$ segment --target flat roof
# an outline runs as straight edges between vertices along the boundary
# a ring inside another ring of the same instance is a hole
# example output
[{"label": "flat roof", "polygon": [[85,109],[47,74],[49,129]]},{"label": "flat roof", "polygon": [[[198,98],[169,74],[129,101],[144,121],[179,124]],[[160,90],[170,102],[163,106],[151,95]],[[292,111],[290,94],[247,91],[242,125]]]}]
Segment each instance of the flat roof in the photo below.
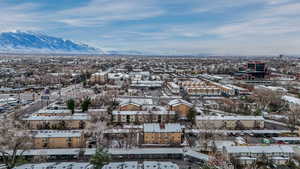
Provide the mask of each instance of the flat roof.
[{"label": "flat roof", "polygon": [[[189,149],[177,148],[140,148],[124,149],[110,148],[112,149],[108,149],[108,153],[109,153],[113,155],[154,155],[173,154],[184,155],[192,157],[198,159],[207,161],[209,160],[209,156],[205,154],[200,153],[188,148]],[[91,155],[95,154],[96,150],[96,148],[89,148],[91,149],[86,149],[85,154],[86,155]]]},{"label": "flat roof", "polygon": [[294,153],[294,151],[292,147],[290,146],[272,145],[268,145],[270,146],[231,146],[225,147],[228,153],[253,153],[251,154],[258,153]]},{"label": "flat roof", "polygon": [[81,135],[82,135],[80,130],[34,130],[33,133],[33,137],[38,138],[52,138],[50,137],[54,138],[59,137],[63,138],[68,137],[81,137]]},{"label": "flat roof", "polygon": [[[184,151],[180,148],[139,148],[125,149],[112,148],[108,149],[108,152],[113,155],[128,155],[133,154],[131,155],[149,154],[182,154],[183,152]],[[86,155],[91,155],[95,154],[96,150],[96,148],[91,148],[93,149],[86,149],[85,154]]]},{"label": "flat roof", "polygon": [[273,140],[280,141],[300,141],[300,137],[272,137]]},{"label": "flat roof", "polygon": [[223,134],[232,133],[237,133],[254,134],[275,134],[288,133],[291,131],[289,130],[212,130],[196,129],[187,129],[186,128],[185,133],[202,133],[206,132],[215,133],[225,133]]},{"label": "flat roof", "polygon": [[[79,155],[80,151],[80,148],[70,148],[66,149],[33,149],[22,151],[24,150],[19,150],[17,151],[17,155],[19,155],[23,152],[24,157],[25,156],[40,156],[57,155]],[[11,151],[7,151],[7,153],[11,154],[13,152]]]},{"label": "flat roof", "polygon": [[63,169],[69,168],[76,169],[91,169],[93,168],[91,164],[90,163],[68,162],[54,162],[50,163],[40,163],[36,164],[34,163],[26,164],[19,166],[18,166],[13,169],[44,169],[48,168]]}]

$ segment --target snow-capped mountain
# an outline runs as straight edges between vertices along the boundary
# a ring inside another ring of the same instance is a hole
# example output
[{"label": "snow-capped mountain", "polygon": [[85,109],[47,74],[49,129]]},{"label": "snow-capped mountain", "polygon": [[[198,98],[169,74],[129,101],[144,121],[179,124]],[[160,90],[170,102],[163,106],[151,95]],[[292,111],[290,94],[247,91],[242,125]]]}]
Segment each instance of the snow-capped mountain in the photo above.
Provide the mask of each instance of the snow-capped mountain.
[{"label": "snow-capped mountain", "polygon": [[8,32],[0,33],[0,52],[27,52],[50,53],[90,53],[99,54],[104,53],[99,49],[97,49],[89,46],[85,44],[80,44],[69,40],[65,40],[61,38],[49,36],[45,34],[41,33],[31,32],[25,32],[18,31],[14,32]]}]

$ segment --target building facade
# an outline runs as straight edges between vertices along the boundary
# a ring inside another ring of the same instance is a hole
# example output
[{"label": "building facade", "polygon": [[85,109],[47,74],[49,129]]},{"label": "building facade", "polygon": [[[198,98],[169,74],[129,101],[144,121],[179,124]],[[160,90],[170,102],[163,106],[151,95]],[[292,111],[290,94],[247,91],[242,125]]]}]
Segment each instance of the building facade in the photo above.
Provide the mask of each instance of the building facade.
[{"label": "building facade", "polygon": [[204,129],[240,129],[238,130],[245,129],[263,129],[264,127],[264,118],[261,116],[196,116],[196,123],[199,128]]},{"label": "building facade", "polygon": [[33,131],[33,145],[35,149],[42,149],[67,148],[81,148],[85,147],[85,142],[84,137],[81,131],[75,130],[41,130],[37,131]]},{"label": "building facade", "polygon": [[144,124],[143,128],[144,144],[161,144],[176,145],[180,145],[182,142],[183,138],[183,130],[181,125],[177,123],[165,123],[167,124],[160,123],[162,124],[156,123],[150,123],[148,124]]}]

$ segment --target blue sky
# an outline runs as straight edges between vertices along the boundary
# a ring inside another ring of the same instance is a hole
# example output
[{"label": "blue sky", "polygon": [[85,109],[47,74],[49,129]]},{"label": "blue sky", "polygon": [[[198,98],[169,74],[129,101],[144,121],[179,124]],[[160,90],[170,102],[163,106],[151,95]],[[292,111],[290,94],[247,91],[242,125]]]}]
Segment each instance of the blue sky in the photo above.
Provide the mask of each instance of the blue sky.
[{"label": "blue sky", "polygon": [[300,54],[300,0],[294,0],[0,0],[0,32],[14,31],[18,30],[43,32],[53,36],[61,37],[88,44],[106,51],[112,50],[127,51],[139,51],[154,54],[206,54],[229,55],[267,55],[290,54]]}]

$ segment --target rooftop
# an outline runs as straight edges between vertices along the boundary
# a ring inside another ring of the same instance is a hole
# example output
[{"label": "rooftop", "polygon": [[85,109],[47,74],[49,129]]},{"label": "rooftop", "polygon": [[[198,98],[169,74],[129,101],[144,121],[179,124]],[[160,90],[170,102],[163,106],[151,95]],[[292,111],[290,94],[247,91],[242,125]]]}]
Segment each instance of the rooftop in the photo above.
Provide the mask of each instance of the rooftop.
[{"label": "rooftop", "polygon": [[182,130],[183,126],[182,126],[178,123],[168,123],[164,124],[154,123],[146,123],[148,124],[144,124],[144,132],[182,132]]},{"label": "rooftop", "polygon": [[292,147],[291,146],[275,145],[271,145],[267,146],[230,146],[226,147],[227,152],[230,153],[294,153],[294,151]]},{"label": "rooftop", "polygon": [[173,111],[113,111],[112,114],[115,115],[136,115],[141,114],[145,115],[149,114],[147,115],[156,114],[161,114],[165,115],[170,114],[174,114],[172,115],[177,114]]},{"label": "rooftop", "polygon": [[22,119],[25,120],[42,120],[46,121],[55,120],[90,120],[90,116],[88,114],[84,113],[76,113],[72,115],[63,116],[59,115],[60,116],[41,116],[34,114],[29,117],[25,118]]},{"label": "rooftop", "polygon": [[16,169],[44,169],[48,168],[59,169],[91,169],[93,168],[91,164],[87,163],[69,162],[51,162],[53,163],[48,163],[30,164],[26,164],[13,168]]},{"label": "rooftop", "polygon": [[184,104],[190,107],[194,106],[193,105],[187,101],[182,99],[174,99],[176,100],[171,100],[168,104],[168,105],[172,106],[181,105],[179,104]]},{"label": "rooftop", "polygon": [[69,137],[81,137],[81,131],[79,130],[34,130],[33,133],[34,133],[34,137],[37,138],[46,138],[53,137],[51,138],[62,137],[62,138]]},{"label": "rooftop", "polygon": [[196,120],[263,120],[265,119],[261,116],[196,116]]}]

